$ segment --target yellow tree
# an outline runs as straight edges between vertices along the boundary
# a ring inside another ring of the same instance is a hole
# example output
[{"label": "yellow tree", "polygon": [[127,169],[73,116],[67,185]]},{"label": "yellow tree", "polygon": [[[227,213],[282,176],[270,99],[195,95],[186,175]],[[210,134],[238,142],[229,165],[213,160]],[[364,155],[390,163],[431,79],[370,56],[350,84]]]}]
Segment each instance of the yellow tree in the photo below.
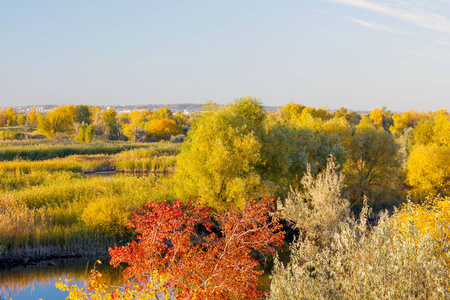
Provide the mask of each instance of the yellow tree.
[{"label": "yellow tree", "polygon": [[326,134],[330,136],[337,135],[342,146],[347,150],[349,149],[351,140],[352,139],[353,129],[352,125],[349,123],[345,117],[340,117],[338,118],[334,118],[329,120],[324,123],[322,127]]},{"label": "yellow tree", "polygon": [[402,134],[404,129],[410,127],[414,127],[419,121],[419,114],[413,110],[410,110],[410,111],[399,114],[394,114],[392,117],[393,121],[393,125],[388,129],[393,133],[395,133],[398,137]]},{"label": "yellow tree", "polygon": [[435,124],[433,128],[433,141],[438,144],[440,145],[444,145],[448,147],[450,147],[450,125],[449,116],[445,115],[438,115],[435,119]]},{"label": "yellow tree", "polygon": [[411,150],[410,156],[407,165],[407,182],[412,188],[413,192],[422,195],[426,193],[433,194],[450,194],[450,148],[433,144],[428,145],[415,145]]},{"label": "yellow tree", "polygon": [[287,122],[291,122],[289,121],[294,120],[300,119],[303,109],[305,109],[307,107],[303,105],[293,104],[295,103],[290,103],[283,107],[281,112],[284,120]]},{"label": "yellow tree", "polygon": [[16,120],[17,124],[21,126],[24,125],[26,120],[23,114],[17,114]]},{"label": "yellow tree", "polygon": [[165,119],[163,118],[173,119],[173,115],[171,111],[167,108],[160,108],[155,112],[154,117],[157,119]]},{"label": "yellow tree", "polygon": [[37,116],[35,108],[31,108],[31,110],[27,115],[27,123],[32,126],[36,126],[37,124]]},{"label": "yellow tree", "polygon": [[123,134],[134,141],[136,141],[139,137],[143,136],[145,132],[144,131],[146,116],[148,114],[147,111],[143,111],[135,110],[129,114],[129,122],[126,124],[124,126]]},{"label": "yellow tree", "polygon": [[90,113],[90,120],[93,125],[94,130],[97,135],[100,135],[104,133],[104,121],[102,117],[102,111],[100,107],[89,107]]},{"label": "yellow tree", "polygon": [[7,126],[11,126],[15,124],[14,123],[16,119],[16,114],[17,114],[15,110],[11,107],[10,107],[4,111],[4,113],[6,120],[6,124]]},{"label": "yellow tree", "polygon": [[2,127],[6,125],[6,118],[4,112],[4,110],[0,110],[0,127]]},{"label": "yellow tree", "polygon": [[38,115],[37,125],[37,129],[49,138],[53,137],[57,133],[66,133],[70,134],[73,130],[73,116],[74,118],[73,109],[69,106],[64,105],[54,109],[46,114],[42,114]]},{"label": "yellow tree", "polygon": [[152,135],[156,136],[158,140],[164,139],[168,139],[173,135],[177,135],[182,133],[183,132],[181,126],[177,125],[175,121],[167,118],[162,118],[164,119],[155,119],[150,121],[147,126],[147,134],[148,136]]},{"label": "yellow tree", "polygon": [[414,143],[417,144],[427,145],[433,142],[433,128],[435,124],[433,121],[425,121],[417,124],[414,128],[413,134],[414,136]]},{"label": "yellow tree", "polygon": [[384,106],[380,109],[381,108],[376,108],[371,111],[369,115],[369,117],[377,128],[384,128],[385,130],[389,130],[389,128],[392,124],[393,119],[392,121],[391,112],[387,111],[385,106]]}]

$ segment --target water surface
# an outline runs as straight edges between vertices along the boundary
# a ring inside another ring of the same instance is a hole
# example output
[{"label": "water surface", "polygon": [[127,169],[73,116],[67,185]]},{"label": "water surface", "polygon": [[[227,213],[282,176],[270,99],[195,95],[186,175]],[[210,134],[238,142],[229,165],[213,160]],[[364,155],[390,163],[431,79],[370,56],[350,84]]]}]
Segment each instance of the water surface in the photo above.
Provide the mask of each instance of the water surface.
[{"label": "water surface", "polygon": [[[93,268],[95,260],[91,261],[84,259],[61,259],[41,262],[35,265],[23,266],[4,271],[0,271],[0,299],[4,299],[5,296],[14,300],[39,300],[37,299],[50,300],[64,299],[68,296],[68,292],[62,292],[55,287],[55,283],[60,279],[71,279],[71,283],[75,283],[82,287],[85,283],[85,280],[89,277],[90,271]],[[102,273],[101,282],[106,283],[110,286],[122,286],[123,282],[121,274],[122,270],[111,267],[107,259],[100,265],[96,265],[96,268]]]}]

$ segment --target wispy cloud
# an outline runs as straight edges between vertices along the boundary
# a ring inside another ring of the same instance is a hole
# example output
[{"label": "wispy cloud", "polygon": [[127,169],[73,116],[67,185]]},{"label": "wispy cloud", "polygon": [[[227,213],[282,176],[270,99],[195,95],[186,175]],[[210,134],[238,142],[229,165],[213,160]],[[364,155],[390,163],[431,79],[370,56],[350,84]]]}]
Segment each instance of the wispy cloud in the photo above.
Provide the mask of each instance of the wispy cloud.
[{"label": "wispy cloud", "polygon": [[373,1],[363,0],[327,0],[325,1],[340,3],[347,5],[358,7],[376,12],[401,20],[408,22],[427,29],[445,33],[450,33],[450,19],[442,15],[432,12],[427,11],[406,5],[402,1],[398,0],[395,6],[384,3],[378,3]]},{"label": "wispy cloud", "polygon": [[373,23],[362,20],[351,18],[349,18],[346,20],[357,23],[365,27],[371,28],[372,29],[385,31],[393,33],[409,35],[411,34],[401,31],[400,31],[394,28],[380,24]]}]

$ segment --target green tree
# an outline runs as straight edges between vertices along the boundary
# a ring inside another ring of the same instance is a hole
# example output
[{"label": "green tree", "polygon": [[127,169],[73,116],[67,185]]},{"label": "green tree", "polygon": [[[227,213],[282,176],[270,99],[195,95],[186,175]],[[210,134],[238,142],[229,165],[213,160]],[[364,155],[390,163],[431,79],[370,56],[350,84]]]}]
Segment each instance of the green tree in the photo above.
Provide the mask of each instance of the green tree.
[{"label": "green tree", "polygon": [[246,199],[261,195],[260,189],[264,186],[258,169],[263,163],[261,155],[263,144],[265,111],[258,100],[248,97],[236,101],[231,104],[213,111],[206,112],[195,121],[178,157],[176,171],[174,176],[177,195],[183,199],[194,199],[200,195],[203,202],[215,207],[223,207],[230,203],[241,208]]},{"label": "green tree", "polygon": [[26,120],[23,114],[17,114],[16,120],[17,124],[21,126],[24,125]]},{"label": "green tree", "polygon": [[96,135],[101,135],[105,132],[104,124],[105,126],[104,121],[102,117],[102,111],[100,107],[90,107],[90,120],[93,125]]},{"label": "green tree", "polygon": [[95,134],[95,132],[92,124],[87,125],[84,123],[83,123],[78,126],[78,133],[75,138],[74,140],[78,142],[86,143],[90,143],[91,142],[93,137]]},{"label": "green tree", "polygon": [[108,138],[112,139],[116,139],[118,136],[118,130],[117,115],[116,111],[112,108],[107,108],[109,109],[104,110],[102,114],[102,118],[104,125],[104,131]]},{"label": "green tree", "polygon": [[74,106],[74,122],[82,124],[83,122],[88,125],[89,124],[91,123],[90,116],[91,118],[91,111],[89,106],[85,105],[78,105]]},{"label": "green tree", "polygon": [[264,145],[261,150],[261,155],[264,159],[264,163],[259,168],[259,173],[263,175],[263,179],[274,184],[279,195],[283,196],[287,193],[290,186],[296,187],[300,185],[300,181],[303,175],[306,171],[306,166],[308,162],[307,141],[311,136],[311,132],[306,129],[298,128],[292,125],[286,124],[281,124],[277,122],[270,122],[266,125],[267,131],[264,140]]},{"label": "green tree", "polygon": [[372,200],[379,200],[385,198],[396,189],[401,168],[401,164],[398,153],[399,147],[393,138],[392,134],[382,129],[376,129],[367,117],[362,119],[360,124],[357,127],[348,152],[349,158],[343,170],[346,176],[346,184],[352,201],[362,202],[364,195],[368,196]]}]

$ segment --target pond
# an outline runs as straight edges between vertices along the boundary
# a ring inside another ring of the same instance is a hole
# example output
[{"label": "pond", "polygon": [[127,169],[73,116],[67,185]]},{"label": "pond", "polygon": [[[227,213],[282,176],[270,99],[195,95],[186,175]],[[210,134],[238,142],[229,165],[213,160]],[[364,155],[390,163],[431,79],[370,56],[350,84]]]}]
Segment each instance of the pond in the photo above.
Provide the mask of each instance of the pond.
[{"label": "pond", "polygon": [[[37,299],[50,300],[64,299],[68,296],[68,292],[62,292],[55,287],[55,283],[60,279],[70,279],[71,283],[75,283],[79,286],[84,286],[85,282],[89,275],[90,271],[94,267],[95,260],[89,261],[85,259],[62,259],[60,260],[53,260],[40,262],[34,265],[22,266],[6,270],[0,271],[0,299],[11,298],[14,300],[39,300]],[[110,286],[119,286],[123,285],[123,280],[121,275],[122,269],[110,266],[106,258],[102,264],[96,265],[96,269],[102,273],[101,282],[106,283]]]}]

